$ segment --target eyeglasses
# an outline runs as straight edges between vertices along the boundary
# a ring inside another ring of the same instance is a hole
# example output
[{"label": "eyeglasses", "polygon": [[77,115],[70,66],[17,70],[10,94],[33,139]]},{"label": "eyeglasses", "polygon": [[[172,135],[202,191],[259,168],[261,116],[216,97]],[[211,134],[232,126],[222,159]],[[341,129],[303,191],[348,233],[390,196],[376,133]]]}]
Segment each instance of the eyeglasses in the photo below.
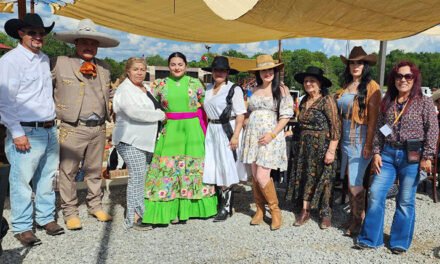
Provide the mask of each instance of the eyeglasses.
[{"label": "eyeglasses", "polygon": [[404,77],[406,79],[404,80],[410,81],[414,79],[415,78],[413,74],[398,74],[395,76],[395,80],[403,80]]},{"label": "eyeglasses", "polygon": [[364,64],[363,61],[349,61],[349,64],[352,65],[363,65]]},{"label": "eyeglasses", "polygon": [[23,32],[27,35],[31,36],[32,37],[36,37],[38,35],[41,37],[45,37],[47,35],[45,31],[38,31],[30,30],[28,31],[21,31]]}]

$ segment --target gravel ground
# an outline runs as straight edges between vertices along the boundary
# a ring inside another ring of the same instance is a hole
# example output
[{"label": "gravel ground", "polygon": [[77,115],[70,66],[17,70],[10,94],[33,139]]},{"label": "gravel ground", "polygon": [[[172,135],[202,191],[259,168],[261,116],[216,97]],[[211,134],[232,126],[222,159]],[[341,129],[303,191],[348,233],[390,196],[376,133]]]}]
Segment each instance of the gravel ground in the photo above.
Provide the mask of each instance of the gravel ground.
[{"label": "gravel ground", "polygon": [[[133,231],[125,232],[122,226],[125,201],[125,185],[111,186],[111,193],[104,196],[104,206],[114,217],[114,221],[109,223],[100,223],[87,215],[84,190],[80,192],[80,216],[83,222],[83,229],[79,231],[68,231],[63,235],[51,238],[42,231],[36,231],[43,244],[33,248],[23,248],[10,231],[3,241],[4,254],[0,258],[0,263],[146,263],[360,263],[440,263],[440,203],[435,205],[429,195],[417,193],[417,220],[413,242],[409,252],[401,256],[394,255],[385,247],[375,250],[367,250],[361,251],[352,249],[353,239],[342,236],[340,227],[347,217],[341,205],[335,205],[334,210],[333,227],[327,230],[319,230],[317,217],[302,227],[293,227],[294,217],[290,203],[282,202],[283,226],[279,231],[270,231],[268,223],[257,226],[250,226],[249,222],[255,209],[252,199],[252,191],[249,185],[239,185],[235,190],[235,214],[228,221],[221,223],[214,223],[210,220],[191,220],[183,225],[172,225],[145,232]],[[389,234],[394,208],[394,200],[388,200],[387,207],[385,233]],[[4,215],[9,219],[10,213],[8,200]],[[60,211],[58,223],[64,226]]]}]

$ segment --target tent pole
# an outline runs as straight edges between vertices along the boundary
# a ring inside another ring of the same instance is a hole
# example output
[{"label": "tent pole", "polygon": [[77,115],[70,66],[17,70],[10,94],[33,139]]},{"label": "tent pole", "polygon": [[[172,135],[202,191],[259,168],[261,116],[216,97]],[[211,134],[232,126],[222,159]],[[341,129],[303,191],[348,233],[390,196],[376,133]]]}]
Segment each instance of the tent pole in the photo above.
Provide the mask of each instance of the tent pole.
[{"label": "tent pole", "polygon": [[[278,40],[278,61],[281,62],[282,62],[282,44],[281,40],[282,39]],[[284,68],[283,68],[280,73],[280,81],[284,81]]]},{"label": "tent pole", "polygon": [[17,4],[18,8],[18,17],[19,19],[23,19],[26,13],[26,0],[18,0]]},{"label": "tent pole", "polygon": [[35,13],[35,0],[31,0],[30,3],[30,11],[31,9],[30,13],[33,13],[31,14]]},{"label": "tent pole", "polygon": [[380,87],[383,87],[384,85],[385,75],[386,57],[387,41],[380,41],[380,49],[379,53],[380,57],[379,64],[379,81]]}]

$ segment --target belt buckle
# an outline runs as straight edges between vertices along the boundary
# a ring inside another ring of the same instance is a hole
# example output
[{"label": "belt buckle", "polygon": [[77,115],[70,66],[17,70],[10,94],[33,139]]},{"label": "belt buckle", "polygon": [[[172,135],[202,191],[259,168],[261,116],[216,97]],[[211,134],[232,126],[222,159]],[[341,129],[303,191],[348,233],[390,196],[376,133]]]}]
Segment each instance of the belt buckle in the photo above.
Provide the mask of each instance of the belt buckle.
[{"label": "belt buckle", "polygon": [[45,128],[49,128],[53,127],[53,122],[55,121],[45,121],[47,122],[43,122],[43,126],[41,127]]}]

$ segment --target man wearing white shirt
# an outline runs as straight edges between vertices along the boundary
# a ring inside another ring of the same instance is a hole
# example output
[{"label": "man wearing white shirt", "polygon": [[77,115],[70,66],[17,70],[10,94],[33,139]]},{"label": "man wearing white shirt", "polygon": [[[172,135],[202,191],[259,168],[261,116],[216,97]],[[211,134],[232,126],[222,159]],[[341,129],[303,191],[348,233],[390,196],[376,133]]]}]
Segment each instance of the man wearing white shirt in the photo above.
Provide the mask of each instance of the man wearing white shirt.
[{"label": "man wearing white shirt", "polygon": [[[52,86],[49,59],[41,50],[43,43],[43,37],[52,30],[54,23],[46,28],[38,14],[26,14],[23,19],[10,19],[4,25],[6,34],[21,41],[16,48],[5,54],[0,60],[0,111],[1,121],[7,128],[5,150],[8,160],[11,165],[9,179],[10,186],[11,216],[12,230],[19,241],[26,246],[32,246],[41,244],[41,240],[36,237],[32,230],[33,222],[32,192],[35,191],[35,220],[38,226],[46,230],[49,235],[58,235],[64,233],[64,229],[55,222],[55,193],[53,187],[53,182],[59,161],[59,150],[55,120],[55,108],[52,93]],[[32,180],[33,191],[29,184]]]}]

